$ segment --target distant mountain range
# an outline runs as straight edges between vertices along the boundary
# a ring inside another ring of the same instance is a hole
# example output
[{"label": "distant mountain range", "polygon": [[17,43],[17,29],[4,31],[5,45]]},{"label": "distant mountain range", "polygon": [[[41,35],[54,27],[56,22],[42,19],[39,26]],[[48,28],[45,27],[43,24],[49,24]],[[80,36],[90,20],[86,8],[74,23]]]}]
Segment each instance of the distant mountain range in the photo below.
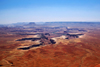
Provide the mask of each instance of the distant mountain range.
[{"label": "distant mountain range", "polygon": [[39,25],[44,26],[61,26],[74,27],[78,27],[76,26],[81,27],[100,27],[100,22],[44,22],[46,23],[42,22],[19,22],[17,23],[10,24],[6,25],[8,24],[4,25],[2,25],[4,24],[0,25],[0,27],[19,27],[28,26],[26,27],[32,26],[30,27]]}]

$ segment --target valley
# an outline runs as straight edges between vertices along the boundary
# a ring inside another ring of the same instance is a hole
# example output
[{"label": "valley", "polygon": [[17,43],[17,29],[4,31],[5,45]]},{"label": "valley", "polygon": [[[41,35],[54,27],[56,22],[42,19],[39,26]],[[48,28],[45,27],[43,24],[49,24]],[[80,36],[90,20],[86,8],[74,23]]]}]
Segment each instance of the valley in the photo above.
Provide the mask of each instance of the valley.
[{"label": "valley", "polygon": [[100,38],[99,40],[100,34],[100,23],[95,23],[97,22],[92,23],[82,22],[47,22],[43,24],[39,25],[34,23],[35,22],[30,22],[29,24],[5,26],[4,27],[0,27],[0,67],[96,67],[100,65]]}]

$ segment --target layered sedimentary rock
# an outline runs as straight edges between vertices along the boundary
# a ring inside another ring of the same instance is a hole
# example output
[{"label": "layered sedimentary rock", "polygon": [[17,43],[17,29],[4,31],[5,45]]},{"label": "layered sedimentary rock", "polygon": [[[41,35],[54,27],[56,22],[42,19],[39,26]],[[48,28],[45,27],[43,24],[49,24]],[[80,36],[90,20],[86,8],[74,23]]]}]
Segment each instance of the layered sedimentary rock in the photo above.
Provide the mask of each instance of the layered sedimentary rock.
[{"label": "layered sedimentary rock", "polygon": [[[83,28],[84,29],[77,27],[73,27],[73,28],[69,26],[70,27],[66,26],[70,23],[64,23],[62,24],[58,23],[60,25],[63,25],[61,26],[55,26],[56,23],[54,23],[53,26],[50,25],[46,26],[36,26],[29,24],[31,25],[26,25],[21,28],[22,27],[8,27],[0,28],[0,67],[98,67],[100,63],[100,28],[88,28],[87,30],[87,27]],[[84,24],[83,23],[79,25],[86,25]],[[72,25],[73,23],[69,24]],[[76,26],[78,24],[77,22]],[[15,41],[18,40],[20,41]]]}]

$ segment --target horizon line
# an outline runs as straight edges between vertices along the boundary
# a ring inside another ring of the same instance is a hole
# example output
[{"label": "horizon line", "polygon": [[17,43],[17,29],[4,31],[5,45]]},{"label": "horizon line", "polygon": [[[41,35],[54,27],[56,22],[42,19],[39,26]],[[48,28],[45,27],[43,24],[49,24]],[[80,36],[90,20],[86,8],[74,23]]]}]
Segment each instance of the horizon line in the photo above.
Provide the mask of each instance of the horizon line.
[{"label": "horizon line", "polygon": [[[20,22],[12,23],[7,23],[10,24],[23,23],[28,23],[32,22],[37,23],[45,23],[52,22],[50,23],[57,22],[57,23],[60,22],[68,22],[72,23],[73,22],[73,23],[80,22],[80,23],[85,22],[90,22],[88,23],[96,22],[100,23],[100,21],[47,21],[45,22],[42,21],[38,22],[31,21],[27,22]],[[5,24],[0,23],[0,25],[8,25],[4,23]]]}]

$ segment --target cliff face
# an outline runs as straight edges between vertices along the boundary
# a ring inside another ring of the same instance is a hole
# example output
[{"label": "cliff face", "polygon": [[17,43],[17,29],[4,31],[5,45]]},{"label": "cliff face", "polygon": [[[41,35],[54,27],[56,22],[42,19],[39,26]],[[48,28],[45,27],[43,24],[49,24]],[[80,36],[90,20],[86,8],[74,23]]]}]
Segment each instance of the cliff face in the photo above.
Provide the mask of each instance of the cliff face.
[{"label": "cliff face", "polygon": [[[70,25],[75,23],[73,23],[70,24],[62,23],[62,25],[65,24],[66,24],[66,26],[56,26],[54,25],[58,23],[55,23],[54,22],[53,26],[46,26],[40,25],[42,26],[34,25],[34,23],[30,23],[30,25],[26,25],[22,28],[17,27],[4,27],[0,28],[0,67],[96,67],[100,66],[100,28],[89,28],[71,27],[67,27],[68,24]],[[81,23],[78,23],[75,25],[80,24],[82,24]],[[86,23],[82,23],[84,26],[85,24]],[[59,24],[60,25],[60,23],[57,24]]]},{"label": "cliff face", "polygon": [[[10,51],[10,53],[5,53],[7,52],[3,53],[5,54],[1,53],[2,54],[0,58],[2,59],[1,62],[3,63],[0,64],[1,66],[10,67],[22,67],[20,66],[29,67],[46,67],[44,66],[49,67],[69,67],[67,66],[74,67],[81,67],[79,66],[88,67],[98,67],[100,63],[100,56],[99,52],[100,53],[99,45],[100,41],[99,43],[99,38],[95,40],[95,39],[89,37],[93,35],[94,34],[92,34],[88,37],[87,35],[87,38],[82,39],[82,41],[80,42],[76,42],[78,43],[71,41],[69,43],[65,43],[65,42],[57,44],[56,46],[54,45],[50,45],[44,46],[40,48],[29,50],[28,51],[14,50]],[[99,36],[100,38],[100,34],[98,34]],[[9,47],[8,47],[9,49],[11,48]],[[6,54],[7,56],[4,55]],[[91,41],[92,39],[92,43]],[[96,45],[95,43],[96,41]],[[5,58],[3,59],[1,58]]]}]

